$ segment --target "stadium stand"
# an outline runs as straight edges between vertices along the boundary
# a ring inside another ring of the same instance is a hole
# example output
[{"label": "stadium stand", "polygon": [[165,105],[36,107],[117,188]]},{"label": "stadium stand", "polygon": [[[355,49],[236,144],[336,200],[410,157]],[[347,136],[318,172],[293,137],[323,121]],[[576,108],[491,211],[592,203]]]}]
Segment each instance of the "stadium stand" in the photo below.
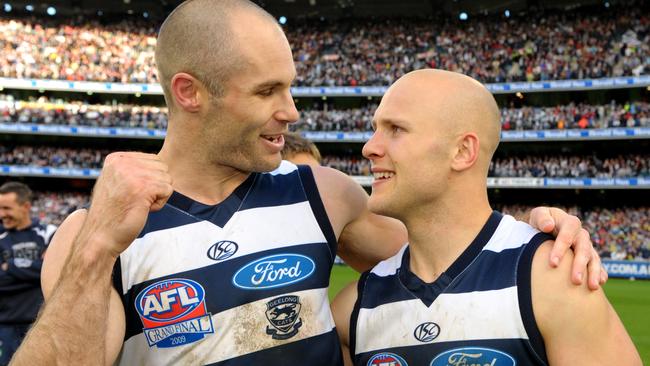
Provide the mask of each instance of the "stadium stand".
[{"label": "stadium stand", "polygon": [[[0,94],[0,123],[10,123],[110,127],[134,127],[154,129],[167,129],[166,107],[116,103],[117,104],[91,104],[85,101],[77,100],[51,99],[45,96],[23,100],[15,100],[12,95]],[[646,102],[628,102],[620,104],[613,101],[608,104],[598,105],[576,104],[572,103],[546,107],[525,106],[517,108],[502,108],[502,127],[504,131],[516,130],[591,129],[597,128],[646,127],[650,126],[650,104]],[[372,130],[372,117],[377,105],[371,104],[359,108],[339,109],[334,106],[322,106],[317,108],[301,110],[301,119],[290,127],[294,131],[330,131],[363,132]]]},{"label": "stadium stand", "polygon": [[[639,17],[638,6],[628,6],[608,13],[550,12],[533,17],[516,17],[500,22],[478,19],[460,23],[446,19],[374,21],[353,20],[322,24],[308,21],[286,29],[289,40],[296,50],[294,54],[298,73],[296,86],[387,85],[405,73],[415,69],[430,67],[462,72],[484,82],[578,79],[614,76],[643,75],[650,71],[646,61],[650,55],[650,35],[646,32],[650,21],[647,17]],[[0,20],[0,48],[4,51],[0,63],[0,77],[152,83],[156,80],[153,56],[156,42],[154,24],[124,21],[110,25],[101,25],[97,22],[63,23],[31,18]]]},{"label": "stadium stand", "polygon": [[[371,121],[383,89],[354,89],[353,96],[342,97],[326,87],[384,87],[408,71],[424,67],[435,67],[462,72],[488,83],[523,82],[495,88],[502,111],[503,142],[491,168],[490,191],[514,192],[523,183],[535,203],[548,203],[547,192],[577,186],[563,192],[566,202],[560,201],[585,221],[602,255],[616,259],[648,259],[649,244],[647,191],[649,187],[650,93],[646,77],[650,74],[650,20],[645,2],[623,1],[602,12],[583,7],[564,10],[536,10],[536,16],[474,16],[464,22],[437,15],[427,18],[297,20],[284,26],[292,45],[298,73],[296,87],[312,87],[316,91],[294,93],[302,118],[290,128],[316,140],[324,154],[324,164],[362,178],[369,178],[369,163],[360,156],[361,143],[371,134]],[[144,99],[139,94],[156,87],[131,83],[156,83],[153,55],[158,21],[132,17],[115,21],[88,21],[89,17],[65,18],[3,14],[0,20],[0,77],[13,82],[30,81],[25,88],[0,79],[0,172],[5,180],[16,178],[29,181],[40,191],[33,215],[48,222],[59,223],[69,211],[87,204],[90,187],[106,153],[118,149],[156,150],[167,126],[166,109],[159,91]],[[589,188],[598,188],[606,196],[615,190],[619,201],[593,203],[579,195]],[[50,89],[39,83],[47,80],[99,81],[87,90],[65,83]],[[505,199],[496,203],[506,211],[525,209]],[[129,83],[117,93],[117,85],[104,82]],[[549,93],[532,93],[538,86]],[[618,78],[605,82],[601,78]]]}]

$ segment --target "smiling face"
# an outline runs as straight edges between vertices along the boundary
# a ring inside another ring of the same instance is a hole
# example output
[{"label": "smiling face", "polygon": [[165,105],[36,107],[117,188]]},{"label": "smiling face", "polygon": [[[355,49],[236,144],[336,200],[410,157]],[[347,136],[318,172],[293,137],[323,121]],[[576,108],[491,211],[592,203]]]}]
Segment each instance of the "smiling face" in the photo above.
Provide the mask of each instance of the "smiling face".
[{"label": "smiling face", "polygon": [[368,204],[371,211],[399,219],[419,206],[430,202],[445,189],[447,178],[450,172],[449,163],[453,153],[453,147],[450,141],[451,130],[435,120],[440,117],[430,113],[436,106],[423,99],[423,85],[416,80],[405,78],[395,83],[384,96],[375,114],[373,122],[375,132],[370,140],[364,145],[363,155],[371,161],[374,178],[371,197]]},{"label": "smiling face", "polygon": [[363,155],[371,161],[374,179],[369,205],[371,211],[405,221],[407,216],[430,212],[433,204],[444,211],[449,209],[449,205],[457,206],[458,201],[467,199],[470,192],[479,193],[486,189],[486,178],[490,159],[498,144],[500,128],[498,106],[487,89],[475,80],[461,74],[446,71],[429,69],[411,72],[394,83],[384,96],[374,116],[373,123],[375,132],[363,149]]},{"label": "smiling face", "polygon": [[30,210],[31,206],[29,202],[19,202],[17,194],[13,192],[0,194],[0,219],[2,220],[2,224],[4,228],[9,230],[22,229],[30,225],[31,222],[30,217]]},{"label": "smiling face", "polygon": [[252,172],[271,171],[279,166],[284,142],[282,134],[288,132],[288,124],[294,122],[299,118],[290,90],[290,86],[296,74],[290,47],[282,31],[278,26],[255,14],[243,12],[237,15],[238,22],[233,22],[233,32],[237,44],[243,45],[239,51],[241,55],[241,71],[234,74],[225,83],[225,96],[210,99],[210,105],[205,116],[199,144],[210,150],[205,151],[210,160],[216,164],[229,166],[241,171]]}]

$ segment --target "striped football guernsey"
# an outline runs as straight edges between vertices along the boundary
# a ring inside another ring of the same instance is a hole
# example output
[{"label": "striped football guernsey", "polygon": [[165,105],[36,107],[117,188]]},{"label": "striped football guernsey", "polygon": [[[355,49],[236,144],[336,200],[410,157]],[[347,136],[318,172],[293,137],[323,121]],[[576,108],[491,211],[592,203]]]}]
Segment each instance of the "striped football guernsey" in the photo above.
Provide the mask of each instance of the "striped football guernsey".
[{"label": "striped football guernsey", "polygon": [[433,284],[424,283],[410,271],[408,245],[392,258],[382,262],[361,277],[358,287],[358,298],[351,317],[350,338],[351,352],[355,365],[389,365],[393,366],[420,365],[440,366],[477,365],[503,366],[547,364],[543,340],[534,320],[530,287],[532,257],[539,245],[550,237],[511,217],[494,212],[472,243],[450,267]]},{"label": "striped football guernsey", "polygon": [[283,162],[276,171],[269,173],[254,173],[220,204],[212,206],[202,204],[175,192],[161,211],[150,214],[142,233],[119,258],[114,272],[114,286],[121,295],[126,315],[126,333],[118,365],[251,365],[265,364],[284,365],[338,365],[342,363],[340,348],[328,302],[329,277],[336,251],[336,239],[321,200],[310,168]]}]

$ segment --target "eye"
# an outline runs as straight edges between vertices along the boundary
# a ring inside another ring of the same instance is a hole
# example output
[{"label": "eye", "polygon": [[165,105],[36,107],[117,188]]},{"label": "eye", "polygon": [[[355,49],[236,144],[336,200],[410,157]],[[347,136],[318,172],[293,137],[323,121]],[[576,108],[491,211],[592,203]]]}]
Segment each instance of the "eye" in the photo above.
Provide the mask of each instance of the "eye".
[{"label": "eye", "polygon": [[258,92],[258,96],[259,95],[267,97],[272,95],[274,91],[274,88],[267,88],[269,89],[264,89]]},{"label": "eye", "polygon": [[394,134],[400,133],[405,131],[404,130],[402,127],[395,125],[391,125],[391,132]]}]

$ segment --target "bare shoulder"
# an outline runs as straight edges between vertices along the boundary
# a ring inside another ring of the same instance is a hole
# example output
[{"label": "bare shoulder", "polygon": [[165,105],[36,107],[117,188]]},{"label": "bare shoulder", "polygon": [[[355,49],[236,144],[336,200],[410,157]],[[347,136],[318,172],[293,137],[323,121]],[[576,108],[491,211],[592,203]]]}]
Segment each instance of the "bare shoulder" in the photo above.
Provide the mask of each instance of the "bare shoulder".
[{"label": "bare shoulder", "polygon": [[368,195],[360,185],[347,175],[337,170],[327,167],[312,167],[312,170],[316,184],[327,213],[336,235],[338,237],[345,226],[352,221],[361,216],[366,209]]},{"label": "bare shoulder", "polygon": [[353,281],[340,291],[336,296],[331,305],[332,311],[339,336],[343,345],[345,346],[349,346],[349,334],[351,315],[358,296],[357,291],[358,281]]},{"label": "bare shoulder", "polygon": [[574,256],[572,251],[568,251],[557,268],[551,268],[547,261],[554,241],[546,241],[539,247],[534,256],[531,271],[532,298],[534,318],[545,342],[548,359],[551,364],[614,364],[641,365],[640,360],[635,348],[621,321],[613,308],[609,303],[602,289],[590,291],[585,283],[579,287],[571,283],[571,268]]},{"label": "bare shoulder", "polygon": [[59,227],[52,238],[45,255],[42,269],[41,284],[45,298],[48,299],[57,280],[70,252],[72,245],[84,222],[88,211],[84,209],[79,209],[69,215]]},{"label": "bare shoulder", "polygon": [[367,195],[361,186],[346,174],[332,168],[320,166],[312,167],[313,175],[321,195],[322,199],[340,199],[351,194],[349,198],[361,200],[365,205],[365,199],[367,199]]}]

